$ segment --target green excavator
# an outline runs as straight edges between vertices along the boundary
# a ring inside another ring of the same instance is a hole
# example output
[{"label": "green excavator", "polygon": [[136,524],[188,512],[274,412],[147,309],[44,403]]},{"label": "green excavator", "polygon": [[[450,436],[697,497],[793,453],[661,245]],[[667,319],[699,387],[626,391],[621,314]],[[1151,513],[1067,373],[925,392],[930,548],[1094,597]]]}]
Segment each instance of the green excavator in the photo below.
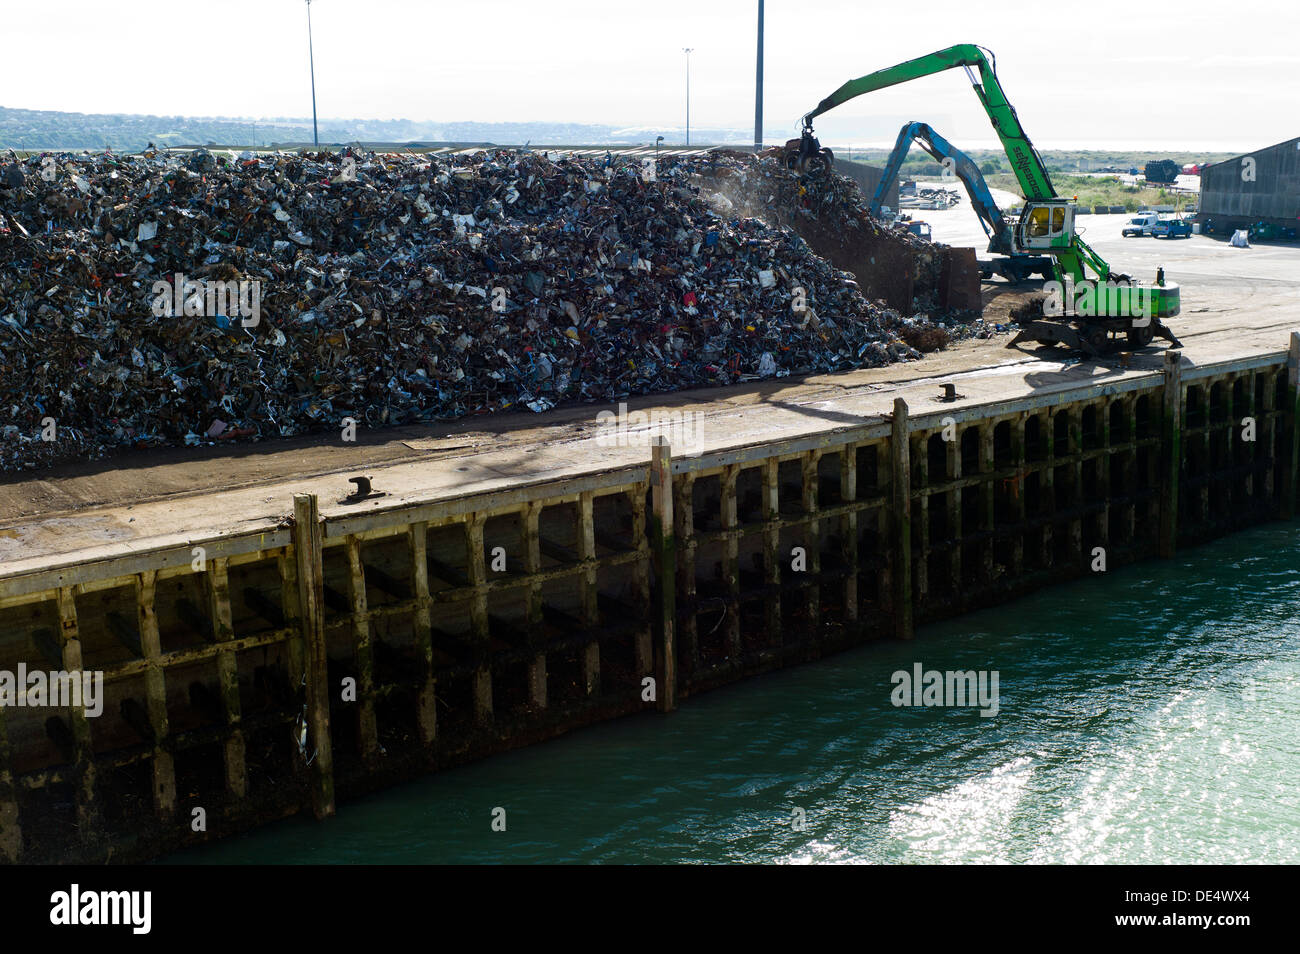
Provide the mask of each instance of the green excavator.
[{"label": "green excavator", "polygon": [[1016,251],[1051,255],[1055,285],[1044,302],[1043,316],[1021,320],[1021,332],[1008,344],[1009,348],[1026,339],[1048,345],[1060,342],[1094,357],[1122,346],[1144,348],[1157,335],[1177,346],[1182,346],[1162,321],[1180,313],[1179,285],[1166,282],[1161,268],[1154,283],[1139,283],[1115,271],[1075,233],[1075,200],[1057,195],[1043,161],[1021,125],[998,80],[993,53],[975,44],[960,44],[846,82],[803,117],[802,138],[788,141],[782,155],[787,166],[805,175],[833,167],[833,153],[821,146],[812,129],[817,116],[861,95],[956,67],[963,67],[1002,144],[1026,201],[1012,235]]}]

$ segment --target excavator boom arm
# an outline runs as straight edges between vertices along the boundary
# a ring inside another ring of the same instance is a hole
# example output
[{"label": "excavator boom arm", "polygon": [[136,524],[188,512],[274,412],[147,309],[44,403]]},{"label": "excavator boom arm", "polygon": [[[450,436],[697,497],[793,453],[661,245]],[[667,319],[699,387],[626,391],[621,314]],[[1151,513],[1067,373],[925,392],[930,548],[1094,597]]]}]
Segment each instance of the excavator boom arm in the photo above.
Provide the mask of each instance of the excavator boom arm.
[{"label": "excavator boom arm", "polygon": [[951,160],[953,171],[965,186],[973,207],[990,239],[988,251],[1008,255],[1014,252],[1012,231],[998,208],[979,168],[973,160],[926,124],[921,122],[913,122],[902,127],[893,151],[890,155],[868,210],[872,216],[879,216],[884,197],[892,183],[897,177],[913,140],[939,161]]},{"label": "excavator boom arm", "polygon": [[[810,128],[816,117],[858,96],[957,67],[966,68],[978,97],[1000,140],[1026,198],[1031,200],[1053,198],[1055,191],[1044,163],[1021,126],[1015,111],[1008,101],[998,81],[991,54],[974,44],[960,44],[846,82],[803,117],[804,128]],[[979,71],[978,81],[970,71],[973,67]]]}]

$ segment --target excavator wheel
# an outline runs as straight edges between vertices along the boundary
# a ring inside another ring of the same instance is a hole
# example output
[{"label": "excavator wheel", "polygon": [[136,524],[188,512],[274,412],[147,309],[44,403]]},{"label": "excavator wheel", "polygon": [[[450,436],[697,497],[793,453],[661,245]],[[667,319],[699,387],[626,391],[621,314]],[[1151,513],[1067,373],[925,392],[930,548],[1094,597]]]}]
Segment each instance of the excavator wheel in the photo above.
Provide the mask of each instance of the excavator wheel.
[{"label": "excavator wheel", "polygon": [[1085,327],[1080,330],[1079,336],[1083,351],[1091,356],[1099,356],[1105,354],[1113,348],[1108,333],[1104,327],[1097,326]]},{"label": "excavator wheel", "polygon": [[1154,321],[1150,321],[1146,326],[1138,327],[1132,327],[1127,330],[1127,339],[1129,346],[1136,350],[1144,348],[1150,344],[1154,337],[1156,329]]}]

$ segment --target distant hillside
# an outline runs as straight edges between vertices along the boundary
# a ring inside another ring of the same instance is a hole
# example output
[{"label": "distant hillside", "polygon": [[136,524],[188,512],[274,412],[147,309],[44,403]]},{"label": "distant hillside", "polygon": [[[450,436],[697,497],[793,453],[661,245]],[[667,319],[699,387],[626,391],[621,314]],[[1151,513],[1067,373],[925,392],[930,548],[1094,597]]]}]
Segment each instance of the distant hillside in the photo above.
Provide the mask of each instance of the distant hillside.
[{"label": "distant hillside", "polygon": [[[0,107],[0,147],[21,150],[93,150],[138,151],[150,143],[169,146],[215,143],[225,145],[269,146],[280,142],[310,142],[313,136],[311,118],[274,117],[265,119],[72,113]],[[661,134],[667,143],[680,143],[684,137],[681,129],[623,128],[605,125],[536,122],[518,123],[438,122],[405,120],[325,120],[318,123],[321,143],[373,142],[488,142],[505,144],[546,143],[634,144],[652,141]],[[692,129],[692,142],[707,143],[744,142],[745,132],[732,129]]]},{"label": "distant hillside", "polygon": [[[1141,172],[1149,160],[1171,159],[1180,165],[1221,161],[1234,155],[1230,153],[1189,150],[1180,152],[1153,150],[1122,151],[1110,150],[1063,150],[1041,149],[1040,153],[1049,173],[1072,173],[1127,172],[1134,167]],[[914,145],[900,170],[902,178],[940,175],[943,167],[920,147]],[[1010,172],[1011,168],[1004,151],[988,149],[968,149],[966,154],[978,164],[986,176]],[[845,156],[878,164],[885,162],[891,150],[882,148],[843,150]]]}]

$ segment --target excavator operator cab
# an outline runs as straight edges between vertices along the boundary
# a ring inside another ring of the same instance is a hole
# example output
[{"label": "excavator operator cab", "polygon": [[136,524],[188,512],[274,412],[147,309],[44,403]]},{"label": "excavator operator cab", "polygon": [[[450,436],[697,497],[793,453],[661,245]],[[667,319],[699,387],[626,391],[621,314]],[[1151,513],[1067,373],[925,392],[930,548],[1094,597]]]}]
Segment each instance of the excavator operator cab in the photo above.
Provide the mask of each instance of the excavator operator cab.
[{"label": "excavator operator cab", "polygon": [[1024,250],[1054,251],[1068,249],[1071,245],[1074,233],[1074,217],[1075,207],[1072,201],[1063,198],[1027,202],[1016,230],[1017,245]]}]

